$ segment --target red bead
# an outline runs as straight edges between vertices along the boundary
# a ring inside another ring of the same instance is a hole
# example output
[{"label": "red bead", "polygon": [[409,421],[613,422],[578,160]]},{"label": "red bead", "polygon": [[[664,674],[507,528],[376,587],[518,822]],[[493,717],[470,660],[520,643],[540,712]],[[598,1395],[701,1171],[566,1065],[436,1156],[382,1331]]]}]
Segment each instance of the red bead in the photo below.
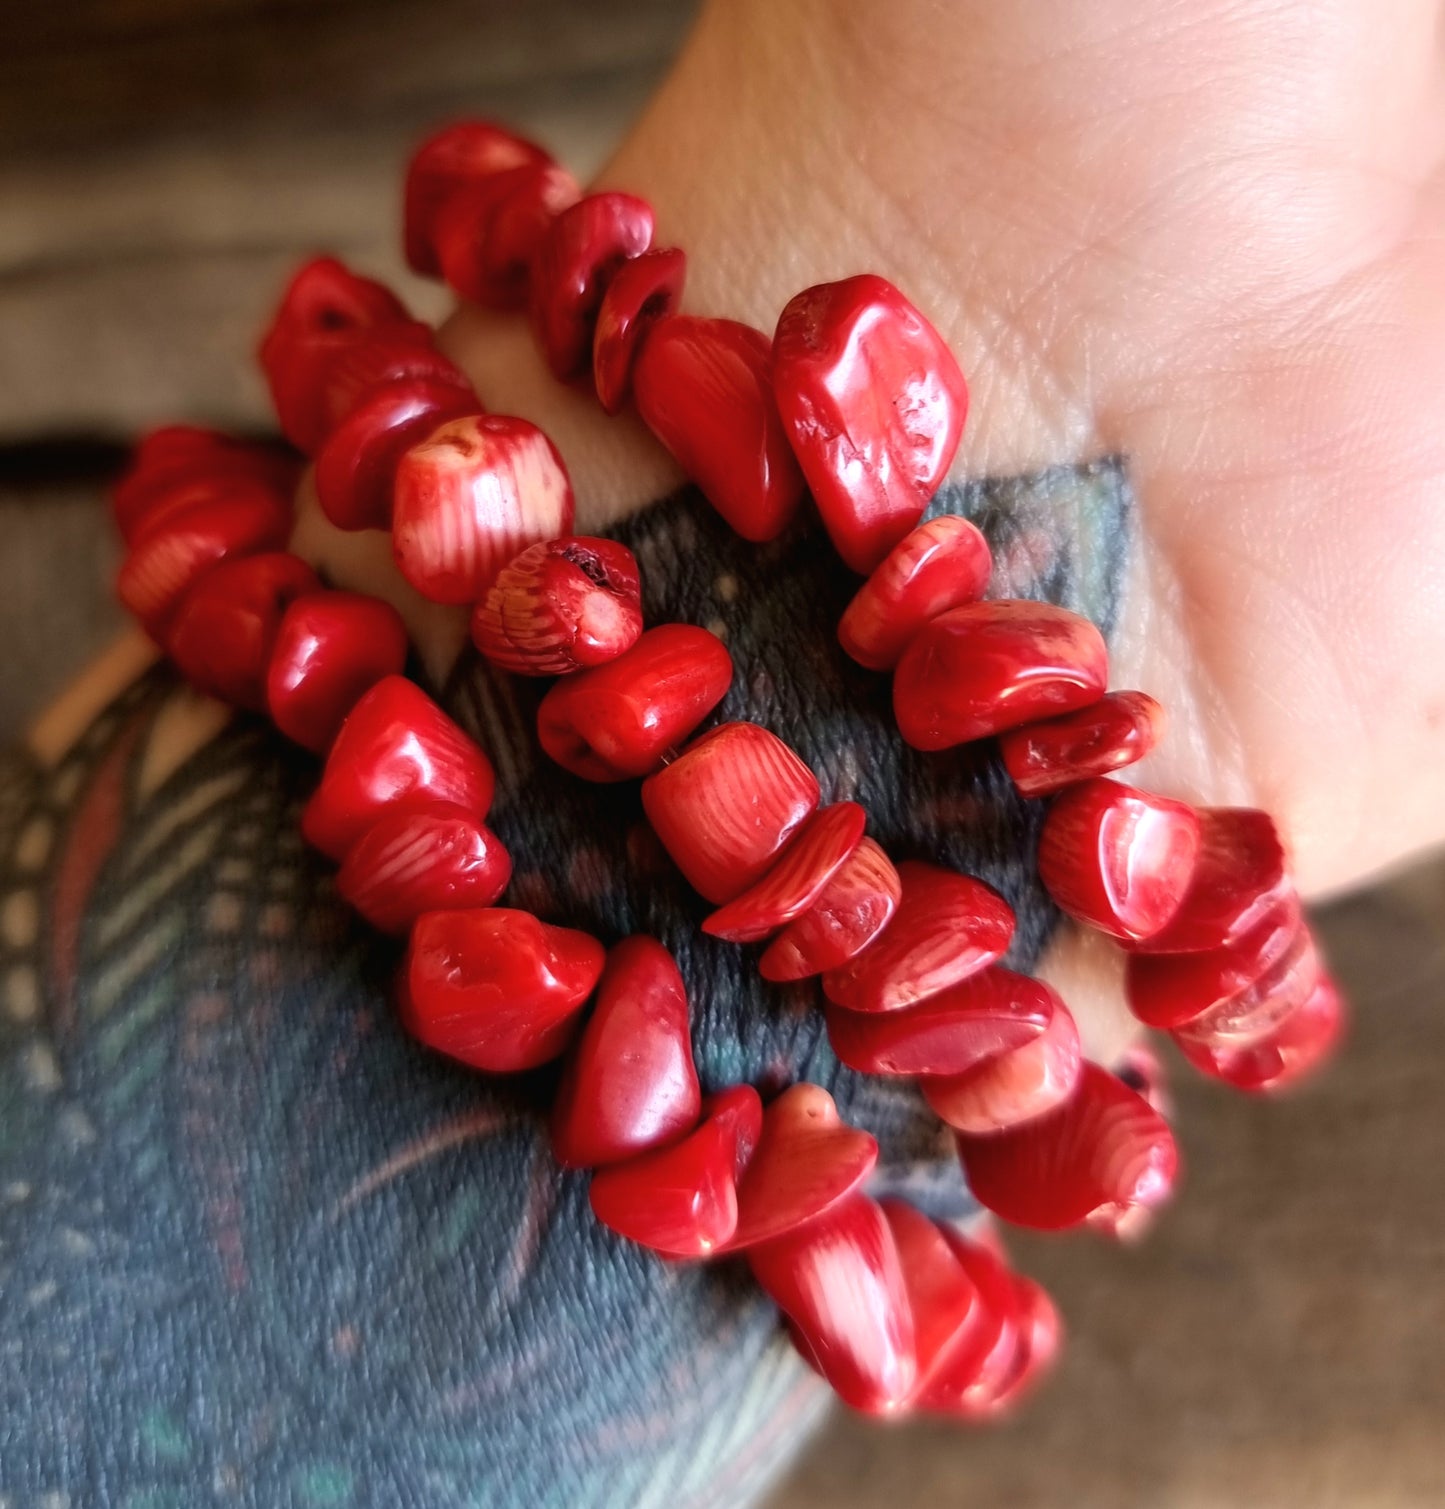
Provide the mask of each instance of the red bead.
[{"label": "red bead", "polygon": [[1268,1036],[1245,1047],[1214,1047],[1177,1038],[1184,1056],[1199,1070],[1245,1092],[1264,1093],[1286,1088],[1318,1068],[1336,1047],[1344,1029],[1345,1011],[1339,992],[1328,976],[1321,976],[1311,995]]},{"label": "red bead", "polygon": [[1133,947],[1148,953],[1194,953],[1228,946],[1244,938],[1292,892],[1286,873],[1284,850],[1271,817],[1257,809],[1201,809],[1201,840],[1191,885],[1181,907],[1166,929]]},{"label": "red bead", "polygon": [[1041,833],[1037,860],[1040,879],[1058,906],[1074,918],[1116,938],[1138,940],[1158,934],[1177,913],[1188,890],[1200,845],[1200,818],[1192,807],[1106,779],[1094,778],[1070,787],[1053,802]]},{"label": "red bead", "polygon": [[1312,995],[1323,975],[1323,966],[1309,929],[1302,924],[1283,955],[1246,989],[1172,1032],[1176,1042],[1196,1042],[1218,1050],[1242,1049],[1272,1036],[1278,1029]]},{"label": "red bead", "polygon": [[829,1039],[838,1060],[861,1073],[887,1075],[959,1075],[1032,1042],[1044,1032],[1062,1005],[1051,988],[1041,981],[996,967],[986,969],[917,1005],[896,1011],[864,1013],[831,1006],[827,1012]]},{"label": "red bead", "polygon": [[988,585],[992,568],[991,552],[983,535],[970,521],[954,515],[941,515],[915,528],[876,567],[850,603],[839,624],[838,637],[845,652],[860,665],[877,670],[893,669],[911,640],[932,619],[949,610],[981,599]]},{"label": "red bead", "polygon": [[324,590],[300,596],[288,606],[275,635],[266,680],[266,706],[279,731],[317,753],[325,753],[348,713],[365,692],[384,677],[401,674],[407,657],[407,633],[399,614],[388,603],[366,595]]},{"label": "red bead", "polygon": [[938,1225],[915,1207],[898,1198],[886,1198],[879,1202],[894,1238],[914,1325],[918,1391],[924,1390],[946,1362],[952,1349],[978,1328],[982,1303],[976,1286]]},{"label": "red bead", "polygon": [[207,500],[198,500],[169,515],[164,522],[142,534],[123,564],[117,577],[117,594],[122,604],[154,638],[160,639],[186,590],[207,571],[229,557],[281,550],[286,545],[292,526],[291,502],[260,483],[229,483]]},{"label": "red bead", "polygon": [[592,1013],[569,1057],[551,1112],[551,1142],[554,1156],[563,1167],[576,1168],[610,1164],[679,1140],[699,1123],[701,1095],[692,1053],[688,1002],[683,980],[670,953],[652,938],[635,935],[610,950]]},{"label": "red bead", "polygon": [[615,660],[563,680],[549,690],[538,709],[538,737],[544,751],[563,768],[589,781],[610,782],[647,775],[656,769],[668,750],[684,740],[726,695],[734,673],[731,658],[722,642],[707,630],[687,624],[669,624],[644,632],[634,646]]},{"label": "red bead", "polygon": [[899,867],[902,889],[901,903],[890,925],[867,949],[845,964],[823,974],[823,990],[829,1001],[852,1010],[869,1012],[890,1011],[911,1006],[965,980],[1002,956],[1013,938],[1014,914],[1003,898],[977,879],[919,862],[907,862]]},{"label": "red bead", "polygon": [[437,603],[464,604],[479,600],[505,564],[531,543],[571,533],[575,503],[568,474],[555,447],[542,431],[523,419],[492,415],[477,415],[449,421],[404,453],[397,468],[393,512],[393,551],[401,572],[422,595]]},{"label": "red bead", "polygon": [[762,878],[791,837],[817,806],[820,791],[815,775],[780,738],[753,722],[732,722],[715,728],[687,747],[678,758],[642,783],[643,807],[659,839],[693,888],[716,905],[731,900]]},{"label": "red bead", "polygon": [[336,878],[337,892],[378,930],[403,935],[423,913],[453,909],[490,907],[504,892],[513,871],[510,856],[497,838],[478,818],[455,804],[440,802],[422,808],[384,811],[349,849]]},{"label": "red bead", "polygon": [[642,630],[639,575],[635,558],[623,544],[604,539],[568,537],[534,543],[503,567],[472,616],[472,638],[478,649],[498,668],[525,675],[562,675],[615,660],[636,642]]},{"label": "red bead", "polygon": [[1017,1348],[1010,1368],[985,1413],[993,1417],[1011,1410],[1028,1397],[1054,1363],[1062,1343],[1062,1323],[1053,1301],[1041,1287],[1027,1278],[1015,1276],[1014,1281],[1017,1297]]},{"label": "red bead", "polygon": [[1156,1206],[1170,1194],[1177,1165],[1177,1151],[1167,1124],[1139,1095],[1101,1067],[1086,1062],[1076,1091],[1060,1108],[1017,1127],[980,1136],[959,1134],[956,1142],[972,1194],[988,1209],[1013,1224],[1048,1230],[1064,1229],[1087,1221],[1109,1229],[1134,1208]]},{"label": "red bead", "polygon": [[607,414],[619,413],[630,391],[633,362],[644,338],[658,320],[672,314],[682,295],[686,269],[686,254],[678,248],[655,248],[624,262],[611,279],[598,310],[593,343],[593,376],[598,399]]},{"label": "red bead", "polygon": [[923,1410],[965,1420],[986,1419],[1015,1369],[1020,1345],[1021,1295],[1017,1280],[1000,1257],[980,1243],[971,1242],[945,1224],[938,1230],[974,1287],[977,1300],[968,1321],[951,1346],[936,1363],[914,1402]]},{"label": "red bead", "polygon": [[556,216],[537,247],[531,274],[530,318],[541,352],[554,376],[568,381],[590,370],[595,322],[607,286],[624,261],[649,249],[656,224],[651,206],[631,194],[604,191],[586,196]]},{"label": "red bead", "polygon": [[672,1258],[696,1258],[710,1255],[725,1247],[737,1226],[737,1170],[747,1162],[749,1144],[756,1141],[762,1110],[755,1091],[740,1085],[709,1099],[703,1108],[703,1122],[683,1140],[601,1169],[592,1179],[589,1197],[596,1218],[620,1235]]},{"label": "red bead", "polygon": [[414,810],[440,802],[454,803],[481,820],[486,814],[495,788],[492,767],[480,748],[416,685],[402,676],[388,676],[371,687],[347,716],[333,742],[319,785],[303,812],[302,831],[306,840],[338,862],[383,811]]},{"label": "red bead", "polygon": [[1087,778],[1105,775],[1141,760],[1156,746],[1163,732],[1164,712],[1159,703],[1140,691],[1115,692],[1075,712],[1005,732],[1000,737],[1000,750],[1006,767],[1020,793],[1031,798],[1048,794]]},{"label": "red bead", "polygon": [[530,913],[500,908],[427,912],[414,923],[403,969],[402,1010],[404,1027],[419,1041],[469,1065],[495,1074],[531,1069],[560,1055],[576,1032],[582,1008],[602,970],[605,952],[601,944],[587,933],[543,923]]},{"label": "red bead", "polygon": [[581,192],[571,173],[551,162],[533,162],[459,188],[442,207],[435,219],[435,240],[441,273],[450,287],[463,298],[491,309],[514,309],[526,304],[531,266],[538,247],[557,215],[577,201]]},{"label": "red bead", "polygon": [[327,437],[377,388],[416,383],[455,388],[458,398],[454,407],[465,413],[481,408],[464,373],[433,345],[433,333],[427,326],[413,323],[359,334],[345,341],[317,367],[309,394],[305,434],[291,437],[307,452],[319,451]]},{"label": "red bead", "polygon": [[778,417],[769,383],[770,345],[763,333],[734,321],[674,315],[655,323],[635,357],[632,386],[633,398],[640,417],[736,533],[751,542],[766,542],[778,536],[793,517],[803,498],[803,481]]},{"label": "red bead", "polygon": [[901,1410],[915,1389],[917,1374],[913,1320],[893,1234],[878,1204],[860,1193],[844,1201],[808,1227],[751,1250],[747,1256],[756,1279],[788,1318],[795,1343],[846,1404],[865,1413],[890,1414]]},{"label": "red bead", "polygon": [[864,275],[803,290],[785,306],[776,330],[773,375],[778,407],[812,493],[836,549],[849,566],[862,573],[870,572],[915,524],[947,472],[958,447],[967,410],[967,387],[957,364],[939,334],[898,290],[878,276]]},{"label": "red bead", "polygon": [[1298,897],[1291,893],[1279,900],[1257,923],[1232,944],[1193,954],[1131,954],[1127,962],[1125,980],[1129,1006],[1140,1022],[1159,1031],[1180,1027],[1240,997],[1280,962],[1295,942],[1301,928],[1301,911]]},{"label": "red bead", "polygon": [[166,649],[181,673],[197,690],[235,706],[255,711],[264,711],[267,668],[281,619],[294,599],[320,588],[315,574],[305,562],[285,551],[223,561],[201,576],[186,592],[167,631]]},{"label": "red bead", "polygon": [[540,148],[487,121],[460,121],[434,134],[420,145],[407,165],[404,190],[404,250],[408,267],[424,276],[436,276],[440,270],[435,245],[436,216],[457,190],[529,163],[547,163],[548,156]]},{"label": "red bead", "polygon": [[897,908],[903,887],[897,871],[881,847],[866,836],[825,886],[811,908],[776,937],[760,959],[759,971],[766,980],[781,982],[804,978],[837,967],[863,951],[888,925]]},{"label": "red bead", "polygon": [[1082,1050],[1075,1018],[1059,1001],[1043,1033],[1018,1048],[989,1059],[962,1073],[924,1077],[919,1084],[925,1100],[944,1122],[962,1132],[981,1135],[1018,1125],[1055,1110],[1074,1093],[1082,1071]]},{"label": "red bead", "polygon": [[440,427],[445,421],[481,410],[474,396],[455,385],[422,379],[385,383],[369,391],[328,436],[317,455],[314,477],[317,495],[322,511],[331,522],[343,530],[382,529],[390,527],[396,470],[404,452]]},{"label": "red bead", "polygon": [[1108,672],[1107,650],[1098,628],[1081,616],[1047,603],[1009,600],[979,602],[956,608],[931,621],[913,640],[898,663],[892,699],[899,730],[907,743],[920,750],[937,750],[997,734],[1004,730],[1091,704],[1104,695]]},{"label": "red bead", "polygon": [[876,1165],[878,1147],[874,1137],[841,1121],[831,1095],[817,1085],[802,1083],[791,1087],[766,1106],[761,1135],[738,1189],[738,1224],[729,1249],[738,1250],[773,1239],[816,1219],[859,1187]]},{"label": "red bead", "polygon": [[198,501],[206,501],[226,493],[228,483],[259,484],[288,500],[293,497],[300,470],[295,458],[269,446],[242,442],[211,429],[177,424],[153,431],[140,441],[127,470],[112,491],[112,507],[116,524],[126,544],[133,545],[170,515]]},{"label": "red bead", "polygon": [[[329,393],[330,370],[342,357],[373,336],[382,335],[387,353],[429,353],[432,361],[444,360],[432,349],[430,328],[411,319],[401,301],[380,283],[357,276],[336,259],[323,256],[305,264],[290,282],[260,346],[260,361],[283,432],[303,451],[314,452],[341,414]],[[359,394],[350,378],[343,385],[350,402]]]},{"label": "red bead", "polygon": [[819,810],[801,826],[776,864],[754,885],[705,920],[701,930],[713,936],[740,943],[757,942],[802,914],[818,897],[861,840],[868,814],[859,804],[844,801]]},{"label": "red bead", "polygon": [[323,256],[306,261],[295,273],[285,289],[260,348],[261,363],[270,378],[273,366],[282,363],[279,348],[300,341],[331,336],[345,336],[390,325],[413,323],[405,306],[387,286],[354,273],[335,257]]}]

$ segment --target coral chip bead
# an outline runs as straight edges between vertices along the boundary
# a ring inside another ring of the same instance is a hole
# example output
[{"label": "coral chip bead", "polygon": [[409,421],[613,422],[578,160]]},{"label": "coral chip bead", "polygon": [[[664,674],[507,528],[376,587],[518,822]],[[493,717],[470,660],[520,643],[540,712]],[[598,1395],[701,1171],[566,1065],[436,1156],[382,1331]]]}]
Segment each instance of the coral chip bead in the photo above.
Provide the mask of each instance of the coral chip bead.
[{"label": "coral chip bead", "polygon": [[367,595],[327,590],[308,593],[291,602],[277,627],[266,678],[266,705],[272,719],[283,734],[315,752],[324,754],[351,708],[368,689],[383,678],[402,673],[407,657],[407,637],[404,623],[392,605]]},{"label": "coral chip bead", "polygon": [[1017,1345],[1012,1364],[986,1409],[986,1415],[995,1417],[1012,1410],[1029,1395],[1054,1364],[1062,1345],[1063,1327],[1057,1308],[1045,1290],[1027,1278],[1015,1277]]},{"label": "coral chip bead", "polygon": [[1075,1091],[1082,1069],[1082,1048],[1075,1019],[1062,1002],[1058,1002],[1043,1033],[1003,1054],[994,1055],[961,1072],[926,1076],[919,1081],[923,1097],[941,1120],[961,1132],[980,1134],[1017,1126],[1056,1109]]},{"label": "coral chip bead", "polygon": [[544,150],[487,121],[465,120],[449,126],[427,138],[412,155],[405,174],[403,218],[405,259],[410,269],[424,276],[436,276],[440,270],[435,242],[437,215],[457,190],[525,165],[549,162]]},{"label": "coral chip bead", "polygon": [[1293,891],[1286,873],[1284,848],[1272,819],[1261,810],[1240,808],[1212,808],[1200,810],[1201,835],[1199,850],[1189,890],[1172,921],[1162,931],[1132,946],[1146,953],[1192,953],[1228,946],[1240,940]]},{"label": "coral chip bead", "polygon": [[867,813],[858,803],[842,802],[820,809],[800,828],[777,863],[754,886],[705,919],[701,930],[713,936],[740,943],[757,942],[798,916],[811,905],[862,839]]},{"label": "coral chip bead", "polygon": [[773,380],[778,409],[828,533],[846,564],[863,574],[872,570],[915,524],[947,472],[957,450],[967,412],[967,388],[961,371],[940,335],[898,290],[878,276],[865,275],[807,289],[795,296],[782,312],[774,337]]},{"label": "coral chip bead", "polygon": [[385,810],[412,810],[441,802],[454,803],[481,820],[486,814],[495,788],[492,766],[477,745],[417,686],[403,676],[389,676],[372,685],[346,717],[332,745],[318,787],[302,814],[302,832],[307,841],[338,861]]},{"label": "coral chip bead", "polygon": [[1020,794],[1034,798],[1054,792],[1079,781],[1113,772],[1141,760],[1156,746],[1163,732],[1164,711],[1158,702],[1140,691],[1113,692],[1075,712],[1011,730],[1000,735],[999,745],[1004,764]]},{"label": "coral chip bead", "polygon": [[623,940],[609,952],[592,1011],[570,1055],[552,1108],[551,1141],[554,1155],[563,1168],[599,1167],[678,1140],[698,1124],[702,1099],[692,1053],[688,1002],[683,980],[671,955],[655,939],[640,935]]},{"label": "coral chip bead", "polygon": [[261,365],[274,384],[276,370],[286,362],[283,348],[308,340],[347,335],[392,325],[413,323],[405,306],[385,285],[354,273],[337,258],[324,256],[311,259],[299,268],[286,287],[260,347]]},{"label": "coral chip bead", "polygon": [[898,662],[892,694],[899,732],[912,747],[927,751],[944,749],[1094,703],[1105,694],[1109,661],[1101,633],[1087,618],[1050,604],[1019,599],[970,603],[940,615],[919,632]]},{"label": "coral chip bead", "polygon": [[893,668],[914,636],[935,617],[951,609],[981,599],[989,583],[993,560],[985,537],[970,521],[947,513],[920,525],[904,538],[873,571],[848,606],[839,623],[838,638],[845,652],[858,663],[875,671]]},{"label": "coral chip bead", "polygon": [[113,517],[126,544],[131,545],[168,515],[195,502],[219,495],[230,482],[258,483],[284,498],[292,498],[300,474],[297,458],[271,446],[239,441],[218,431],[191,425],[164,426],[143,437],[136,447],[130,464],[111,492]]},{"label": "coral chip bead", "polygon": [[142,534],[123,563],[117,578],[117,597],[153,638],[160,638],[186,590],[207,571],[229,557],[281,550],[288,541],[293,519],[290,501],[261,483],[224,484],[213,497],[197,499]]},{"label": "coral chip bead", "polygon": [[302,367],[303,378],[310,383],[302,400],[300,427],[288,432],[295,443],[309,453],[317,453],[326,439],[373,390],[381,386],[415,382],[455,388],[462,399],[457,406],[463,413],[480,409],[465,374],[434,346],[432,330],[421,324],[410,324],[364,333],[340,342],[336,350],[320,359],[313,375],[306,378],[306,367]]},{"label": "coral chip bead", "polygon": [[1269,1093],[1284,1089],[1321,1067],[1336,1047],[1345,1029],[1344,1003],[1334,982],[1322,973],[1310,995],[1267,1035],[1247,1045],[1216,1046],[1176,1036],[1176,1042],[1189,1062],[1204,1073],[1244,1092]]},{"label": "coral chip bead", "polygon": [[1055,902],[1071,916],[1116,938],[1143,940],[1161,931],[1178,911],[1188,891],[1200,845],[1200,816],[1190,806],[1107,779],[1093,778],[1070,787],[1054,800],[1044,824],[1038,847],[1038,875]]},{"label": "coral chip bead", "polygon": [[612,661],[633,646],[642,630],[639,575],[635,558],[623,544],[602,538],[566,537],[534,543],[504,566],[473,615],[471,629],[475,646],[498,668],[524,675],[562,675]]},{"label": "coral chip bead", "polygon": [[1132,1210],[1157,1206],[1170,1194],[1177,1167],[1177,1149],[1166,1122],[1141,1096],[1099,1066],[1086,1062],[1074,1094],[1056,1110],[1015,1127],[983,1135],[958,1134],[957,1147],[971,1191],[984,1207],[1013,1224],[1045,1230],[1065,1229],[1087,1221],[1110,1230]]},{"label": "coral chip bead", "polygon": [[782,1236],[819,1216],[860,1186],[876,1164],[879,1149],[874,1137],[842,1121],[832,1097],[818,1085],[799,1083],[786,1090],[767,1106],[763,1116],[762,1131],[738,1190],[738,1222],[729,1249],[738,1250]]},{"label": "coral chip bead", "polygon": [[982,1304],[977,1287],[938,1225],[915,1207],[898,1198],[886,1198],[879,1202],[894,1238],[914,1325],[918,1370],[917,1389],[924,1390],[952,1351],[979,1322]]},{"label": "coral chip bead", "polygon": [[409,379],[385,383],[369,391],[331,432],[317,454],[314,477],[318,501],[329,522],[346,531],[390,526],[396,469],[404,451],[439,428],[447,420],[481,410],[473,395],[452,384],[423,379]]},{"label": "coral chip bead", "polygon": [[1283,955],[1245,990],[1189,1022],[1172,1030],[1176,1042],[1194,1041],[1223,1050],[1246,1047],[1269,1036],[1312,995],[1325,970],[1310,929],[1302,924]]},{"label": "coral chip bead", "polygon": [[623,263],[610,281],[598,311],[593,342],[593,380],[599,401],[607,414],[619,413],[630,391],[633,362],[646,335],[657,321],[671,314],[681,298],[686,272],[686,254],[679,248],[653,248]]},{"label": "coral chip bead", "polygon": [[1273,906],[1258,922],[1233,943],[1195,953],[1160,954],[1130,953],[1125,972],[1126,995],[1131,1011],[1145,1025],[1162,1031],[1180,1027],[1239,998],[1280,962],[1295,943],[1301,929],[1302,915],[1298,897],[1291,892]]},{"label": "coral chip bead", "polygon": [[693,888],[715,904],[728,902],[759,880],[817,805],[820,791],[815,775],[780,738],[753,722],[732,722],[715,728],[687,747],[678,758],[642,783],[643,807],[659,839]]},{"label": "coral chip bead", "polygon": [[785,1314],[796,1346],[845,1403],[862,1412],[886,1415],[901,1411],[916,1388],[917,1366],[913,1317],[893,1233],[879,1205],[859,1193],[841,1202],[809,1226],[750,1250],[747,1259],[758,1282]]},{"label": "coral chip bead", "polygon": [[451,909],[489,907],[500,897],[511,877],[511,858],[496,836],[468,811],[453,804],[439,802],[425,808],[384,811],[349,849],[336,878],[337,892],[378,930],[402,935],[422,913]]},{"label": "coral chip bead", "polygon": [[404,577],[428,600],[451,604],[474,603],[488,589],[503,566],[531,543],[571,533],[575,505],[570,480],[557,450],[542,430],[522,419],[493,415],[475,415],[446,422],[404,453],[397,467],[393,511],[393,554]]},{"label": "coral chip bead", "polygon": [[724,1248],[735,1231],[738,1211],[737,1178],[757,1138],[762,1112],[755,1090],[740,1085],[708,1099],[700,1125],[680,1141],[600,1169],[591,1181],[590,1202],[597,1219],[620,1235],[667,1256],[681,1259],[706,1257]]},{"label": "coral chip bead", "polygon": [[550,758],[572,773],[590,781],[611,782],[647,775],[656,769],[667,751],[687,737],[725,696],[732,681],[733,663],[725,646],[711,631],[686,624],[667,624],[644,632],[633,646],[615,660],[566,678],[550,689],[539,706],[537,723],[539,743]]},{"label": "coral chip bead", "polygon": [[511,1073],[536,1067],[562,1054],[575,1032],[582,1007],[601,974],[605,952],[599,941],[583,932],[544,923],[530,913],[501,908],[428,912],[414,922],[403,967],[402,1014],[406,1029],[424,1044],[486,1072]]},{"label": "coral chip bead", "polygon": [[650,248],[656,220],[648,202],[627,193],[611,191],[587,195],[558,214],[539,241],[532,266],[529,310],[533,331],[549,369],[566,382],[590,371],[596,318],[607,286],[623,263]]},{"label": "coral chip bead", "polygon": [[756,544],[777,538],[792,518],[803,499],[803,480],[785,437],[768,384],[770,345],[763,333],[734,321],[675,315],[657,322],[648,334],[633,364],[633,398],[640,417],[736,533]]},{"label": "coral chip bead", "polygon": [[1012,940],[1015,918],[1006,901],[980,880],[945,869],[910,860],[899,867],[902,890],[898,911],[885,931],[853,960],[823,974],[823,991],[830,1003],[855,1011],[886,1012],[914,1005],[970,977],[1002,956]]},{"label": "coral chip bead", "polygon": [[934,1363],[927,1378],[923,1379],[914,1403],[921,1410],[964,1420],[979,1420],[992,1412],[997,1397],[1015,1371],[1019,1351],[1021,1313],[1018,1281],[999,1254],[966,1238],[945,1224],[937,1229],[975,1290],[976,1300],[965,1325]]},{"label": "coral chip bead", "polygon": [[877,843],[866,836],[830,879],[809,910],[774,938],[760,960],[759,971],[766,980],[782,982],[805,978],[839,966],[865,949],[887,926],[896,911],[902,892],[901,880],[890,859]]},{"label": "coral chip bead", "polygon": [[517,309],[526,302],[532,261],[539,244],[557,215],[578,200],[581,191],[572,175],[552,162],[537,162],[514,168],[458,189],[435,216],[435,239],[441,272],[448,285],[463,298],[491,309]]},{"label": "coral chip bead", "polygon": [[861,1073],[887,1075],[959,1075],[1032,1042],[1046,1030],[1061,1005],[1055,992],[1041,981],[997,967],[987,969],[917,1005],[892,1012],[862,1013],[831,1006],[826,1014],[830,1043],[839,1061]]},{"label": "coral chip bead", "polygon": [[[354,274],[335,258],[322,257],[305,264],[293,278],[260,345],[259,357],[278,419],[288,439],[309,455],[368,383],[382,380],[377,358],[383,353],[393,366],[399,360],[428,361],[433,371],[446,361],[432,348],[430,327],[412,319],[400,301],[381,284]],[[347,368],[337,392],[332,389],[332,368],[345,359]],[[355,354],[360,347],[369,353],[360,368],[355,365]],[[371,344],[370,337],[382,337],[380,347]]]},{"label": "coral chip bead", "polygon": [[166,635],[167,650],[180,672],[197,690],[236,706],[255,711],[264,710],[268,662],[283,614],[295,599],[320,587],[317,577],[306,563],[284,551],[223,561],[198,579],[183,597]]}]

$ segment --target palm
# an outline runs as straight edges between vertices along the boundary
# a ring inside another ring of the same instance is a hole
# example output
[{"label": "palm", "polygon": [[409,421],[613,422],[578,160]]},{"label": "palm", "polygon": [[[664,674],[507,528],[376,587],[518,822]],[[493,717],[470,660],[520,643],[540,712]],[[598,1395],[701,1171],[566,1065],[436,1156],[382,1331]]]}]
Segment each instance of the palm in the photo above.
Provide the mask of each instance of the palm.
[{"label": "palm", "polygon": [[[953,337],[974,380],[974,409],[962,462],[973,472],[1016,470],[1115,450],[1129,456],[1143,517],[1129,624],[1119,643],[1117,673],[1166,694],[1177,715],[1160,781],[1215,800],[1249,796],[1285,814],[1307,885],[1342,882],[1445,832],[1445,512],[1438,497],[1445,478],[1445,304],[1442,76],[1435,54],[1436,3],[1189,6],[964,3],[948,9],[852,0],[793,15],[742,1],[715,6],[669,85],[608,173],[656,192],[665,224],[694,246],[733,242],[727,254],[694,263],[690,302],[767,322],[797,283],[875,265],[890,269]],[[739,228],[782,238],[738,250]]]}]

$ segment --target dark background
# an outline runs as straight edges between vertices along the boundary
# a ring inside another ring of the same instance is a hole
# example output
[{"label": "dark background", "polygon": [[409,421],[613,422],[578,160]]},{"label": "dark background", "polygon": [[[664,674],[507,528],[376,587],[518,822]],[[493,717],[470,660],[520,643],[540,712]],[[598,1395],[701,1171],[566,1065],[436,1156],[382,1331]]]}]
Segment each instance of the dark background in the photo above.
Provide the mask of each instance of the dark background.
[{"label": "dark background", "polygon": [[[694,6],[681,0],[528,0],[528,4],[301,0],[4,0],[0,5],[0,576],[0,733],[8,738],[119,625],[108,591],[114,557],[101,499],[104,476],[135,429],[171,417],[262,429],[268,420],[249,358],[254,333],[285,270],[302,252],[325,247],[400,285],[424,313],[441,309],[438,295],[403,278],[396,242],[398,172],[409,144],[427,124],[460,112],[493,113],[540,137],[583,174],[599,163],[680,43]],[[1063,1373],[1021,1422],[983,1437],[923,1426],[881,1431],[838,1418],[776,1500],[781,1509],[942,1504],[998,1509],[1435,1508],[1445,1502],[1445,1130],[1437,1089],[1445,1069],[1445,867],[1435,863],[1323,912],[1321,926],[1358,1013],[1354,1038],[1341,1063],[1311,1090],[1284,1104],[1259,1106],[1179,1075],[1175,1092],[1189,1175],[1183,1198],[1141,1250],[1121,1251],[1090,1241],[1013,1243],[1019,1260],[1054,1290],[1073,1328]]]}]

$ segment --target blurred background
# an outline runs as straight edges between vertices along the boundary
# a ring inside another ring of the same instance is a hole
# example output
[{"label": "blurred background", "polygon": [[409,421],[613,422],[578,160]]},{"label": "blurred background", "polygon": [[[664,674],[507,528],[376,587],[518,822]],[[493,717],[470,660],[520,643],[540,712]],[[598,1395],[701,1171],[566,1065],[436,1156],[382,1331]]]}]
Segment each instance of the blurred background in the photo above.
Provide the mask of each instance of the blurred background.
[{"label": "blurred background", "polygon": [[[406,279],[397,246],[399,172],[410,143],[429,124],[458,113],[491,113],[542,139],[583,176],[602,160],[679,46],[694,10],[693,0],[409,0],[65,0],[47,5],[0,0],[0,574],[0,736],[9,737],[118,628],[103,488],[134,431],[165,418],[265,429],[263,392],[249,360],[255,334],[286,269],[304,252],[325,248],[402,287],[421,313],[439,313],[440,295]],[[1432,864],[1323,911],[1320,928],[1357,1010],[1357,1027],[1342,1064],[1294,1101],[1260,1106],[1178,1075],[1177,1116],[1190,1171],[1183,1197],[1141,1249],[1015,1240],[1016,1258],[1056,1294],[1073,1333],[1062,1373],[1020,1422],[983,1436],[917,1425],[889,1431],[835,1418],[775,1497],[776,1509],[892,1509],[900,1503],[1019,1509],[1333,1509],[1436,1509],[1445,1502],[1445,1131],[1438,1088],[1445,1070],[1445,866]]]}]

